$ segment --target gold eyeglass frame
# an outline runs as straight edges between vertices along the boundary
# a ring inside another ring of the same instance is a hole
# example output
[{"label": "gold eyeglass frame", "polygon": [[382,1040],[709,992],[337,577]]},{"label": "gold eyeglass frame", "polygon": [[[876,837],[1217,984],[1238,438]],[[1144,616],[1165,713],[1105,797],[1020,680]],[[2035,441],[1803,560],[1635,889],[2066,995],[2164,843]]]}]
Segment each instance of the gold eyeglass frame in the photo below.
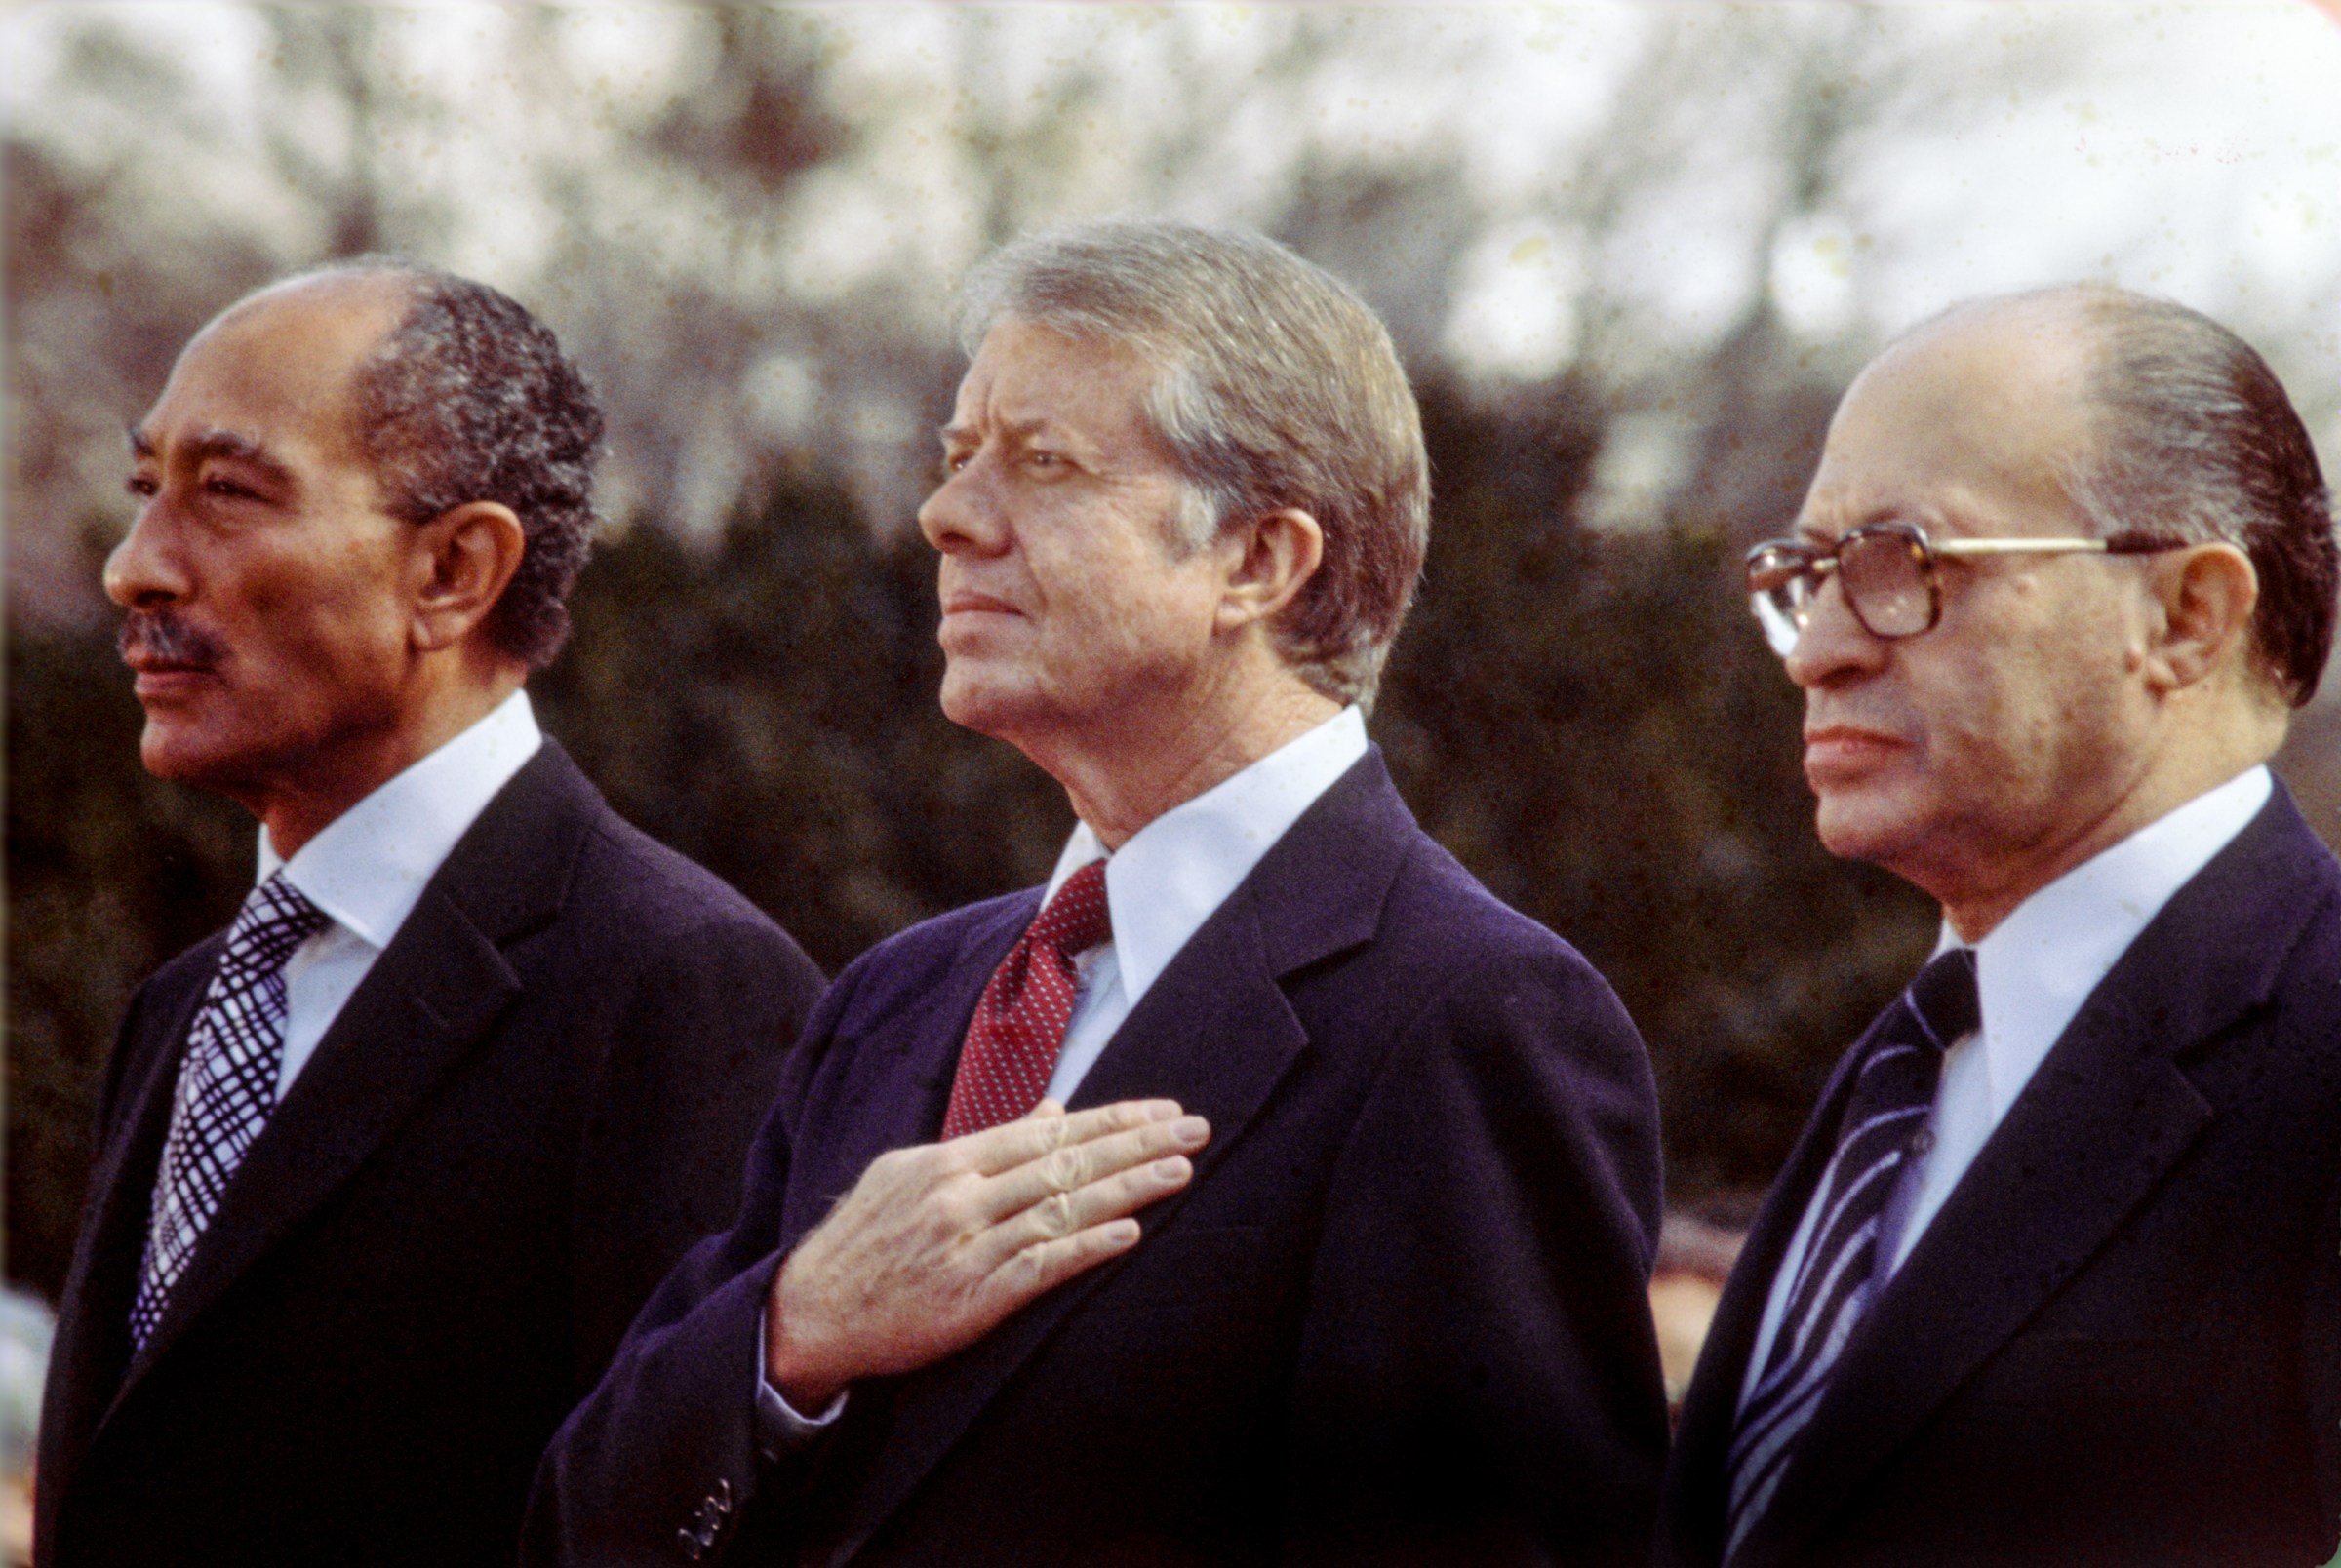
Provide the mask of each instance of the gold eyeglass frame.
[{"label": "gold eyeglass frame", "polygon": [[1827,546],[1790,538],[1761,542],[1747,552],[1744,568],[1751,608],[1775,653],[1787,658],[1807,622],[1825,578],[1838,571],[1840,558],[1848,543],[1879,537],[1899,538],[1908,550],[1927,596],[1924,623],[1908,629],[1889,631],[1875,626],[1858,599],[1848,592],[1846,603],[1857,623],[1873,637],[1890,641],[1924,634],[1939,622],[1943,601],[1936,567],[1937,560],[1995,556],[2085,553],[2121,556],[2157,553],[2184,547],[2193,542],[2135,530],[2089,538],[2020,537],[1933,540],[1921,525],[1892,519],[1851,529]]}]

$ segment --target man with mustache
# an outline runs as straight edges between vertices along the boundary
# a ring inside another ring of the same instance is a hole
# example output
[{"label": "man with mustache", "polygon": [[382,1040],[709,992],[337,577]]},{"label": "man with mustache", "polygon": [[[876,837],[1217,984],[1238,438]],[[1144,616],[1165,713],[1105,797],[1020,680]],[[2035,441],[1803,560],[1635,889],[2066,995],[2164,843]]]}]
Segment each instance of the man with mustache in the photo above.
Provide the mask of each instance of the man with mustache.
[{"label": "man with mustache", "polygon": [[564,599],[587,552],[601,414],[546,328],[492,288],[403,263],[365,261],[294,277],[235,303],[192,339],[130,441],[135,521],[104,568],[145,719],[140,757],[151,772],[233,797],[260,821],[258,883],[229,928],[170,962],[137,994],[100,1085],[97,1159],[55,1343],[38,1453],[36,1552],[44,1565],[508,1563],[536,1456],[565,1411],[591,1386],[643,1299],[686,1245],[729,1216],[753,1117],[820,983],[796,944],[718,880],[628,828],[534,722],[523,685],[564,640]]},{"label": "man with mustache", "polygon": [[1498,903],[1415,826],[1365,734],[1364,712],[1418,574],[1427,529],[1427,472],[1414,400],[1379,322],[1328,275],[1260,236],[1136,220],[1081,226],[1019,241],[971,282],[961,334],[973,357],[943,436],[943,476],[919,518],[940,560],[945,713],[1021,749],[1064,785],[1079,820],[1050,885],[944,916],[879,947],[840,975],[809,1028],[755,1151],[742,1213],[661,1286],[599,1389],[547,1450],[525,1560],[1011,1564],[1643,1562],[1666,1422],[1646,1290],[1658,1215],[1654,1092],[1639,1039],[1608,989],[1566,944]]},{"label": "man with mustache", "polygon": [[2265,765],[2318,684],[2333,643],[2337,567],[2331,503],[2306,430],[2266,363],[2231,333],[2188,308],[2104,287],[2074,287],[1974,303],[1920,327],[1868,366],[1840,404],[1793,538],[1756,548],[1747,567],[1756,611],[1805,697],[1805,757],[1826,846],[1889,868],[1941,901],[1937,955],[1844,1060],[1747,1239],[1690,1387],[1668,1477],[1660,1560],[1680,1565],[2323,1563],[2341,1531],[2341,869]]}]

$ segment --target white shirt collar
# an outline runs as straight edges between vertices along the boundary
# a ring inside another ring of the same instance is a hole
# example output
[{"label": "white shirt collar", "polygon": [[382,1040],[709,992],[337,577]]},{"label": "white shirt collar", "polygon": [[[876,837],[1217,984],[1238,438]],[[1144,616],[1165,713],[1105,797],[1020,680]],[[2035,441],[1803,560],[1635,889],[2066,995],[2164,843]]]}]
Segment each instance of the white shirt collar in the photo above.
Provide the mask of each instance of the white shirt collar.
[{"label": "white shirt collar", "polygon": [[311,839],[287,863],[275,853],[265,829],[259,834],[258,880],[264,881],[281,867],[289,881],[339,925],[377,949],[385,948],[419,898],[422,889],[486,804],[537,750],[542,739],[524,689],[514,691],[488,715],[372,792]]},{"label": "white shirt collar", "polygon": [[[2234,839],[2267,802],[2274,788],[2268,768],[2261,764],[2182,805],[2032,894],[1976,945],[1982,1045],[1988,1063],[1994,1120],[2001,1118],[2090,994],[2173,895]],[[1937,951],[1958,945],[1947,921]]]},{"label": "white shirt collar", "polygon": [[[1307,807],[1368,752],[1363,713],[1353,704],[1315,728],[1147,824],[1107,860],[1106,889],[1121,982],[1132,1008],[1168,964]],[[1078,869],[1108,854],[1088,823],[1077,825],[1057,863],[1043,899],[1047,899]]]}]

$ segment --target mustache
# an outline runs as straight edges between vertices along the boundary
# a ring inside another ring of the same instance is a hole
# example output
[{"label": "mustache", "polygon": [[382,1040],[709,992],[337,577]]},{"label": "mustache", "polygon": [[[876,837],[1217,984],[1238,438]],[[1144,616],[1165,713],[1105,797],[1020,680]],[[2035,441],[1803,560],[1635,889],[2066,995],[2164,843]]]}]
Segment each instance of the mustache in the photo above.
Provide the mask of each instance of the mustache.
[{"label": "mustache", "polygon": [[117,648],[124,660],[142,659],[174,665],[210,666],[224,656],[225,647],[215,637],[194,626],[172,608],[128,611],[117,634]]}]

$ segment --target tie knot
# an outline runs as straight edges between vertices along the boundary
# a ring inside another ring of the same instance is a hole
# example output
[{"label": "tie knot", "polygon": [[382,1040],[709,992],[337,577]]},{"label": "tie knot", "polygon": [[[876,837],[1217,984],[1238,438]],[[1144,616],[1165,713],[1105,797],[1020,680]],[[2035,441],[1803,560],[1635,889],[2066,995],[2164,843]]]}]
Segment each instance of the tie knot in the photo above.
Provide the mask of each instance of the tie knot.
[{"label": "tie knot", "polygon": [[1105,883],[1105,861],[1099,859],[1078,869],[1051,896],[1035,921],[1030,932],[1032,943],[1048,946],[1067,959],[1109,940],[1112,934]]},{"label": "tie knot", "polygon": [[297,946],[332,922],[328,917],[287,880],[281,870],[252,889],[229,930],[223,963],[256,971],[271,971],[281,967]]},{"label": "tie knot", "polygon": [[1974,949],[1963,946],[1949,949],[1930,960],[1908,989],[1907,1001],[1936,1049],[1943,1050],[1964,1036],[1979,1028],[1981,1022]]}]

